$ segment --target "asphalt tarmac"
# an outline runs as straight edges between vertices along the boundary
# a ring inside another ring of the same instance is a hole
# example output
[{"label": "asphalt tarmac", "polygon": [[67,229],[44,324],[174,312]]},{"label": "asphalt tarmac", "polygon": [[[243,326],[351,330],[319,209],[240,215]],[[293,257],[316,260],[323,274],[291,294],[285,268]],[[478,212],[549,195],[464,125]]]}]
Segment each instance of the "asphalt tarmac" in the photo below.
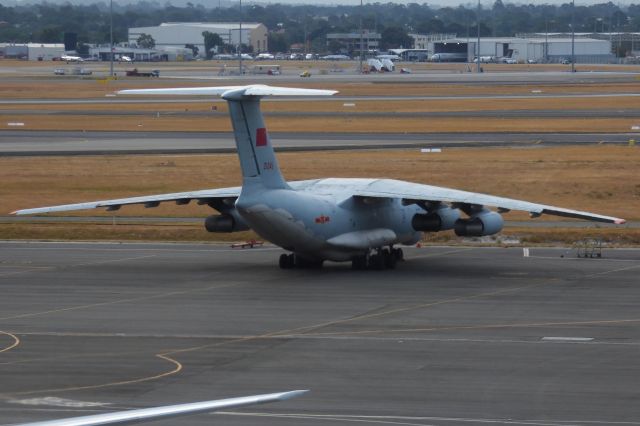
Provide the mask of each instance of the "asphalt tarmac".
[{"label": "asphalt tarmac", "polygon": [[640,424],[638,393],[640,330],[638,272],[640,268],[640,250],[605,250],[601,259],[578,259],[564,249],[531,248],[526,258],[523,249],[453,247],[406,248],[406,261],[393,271],[352,271],[348,264],[327,264],[323,270],[280,270],[277,266],[278,248],[234,250],[222,245],[158,244],[0,243],[0,394],[0,423],[24,422],[132,408],[293,389],[311,389],[309,394],[291,401],[225,413],[154,423],[160,425],[332,425],[359,424],[428,425],[498,424],[521,425]]},{"label": "asphalt tarmac", "polygon": [[[180,132],[139,132],[23,131],[6,130],[0,132],[0,156],[59,155],[140,154],[222,153],[235,152],[235,144],[232,133]],[[636,139],[640,136],[638,132],[619,133],[419,133],[366,134],[360,133],[281,133],[275,132],[270,134],[276,151],[306,151],[336,149],[388,149],[434,147],[469,147],[596,144],[628,144],[630,139]]]}]

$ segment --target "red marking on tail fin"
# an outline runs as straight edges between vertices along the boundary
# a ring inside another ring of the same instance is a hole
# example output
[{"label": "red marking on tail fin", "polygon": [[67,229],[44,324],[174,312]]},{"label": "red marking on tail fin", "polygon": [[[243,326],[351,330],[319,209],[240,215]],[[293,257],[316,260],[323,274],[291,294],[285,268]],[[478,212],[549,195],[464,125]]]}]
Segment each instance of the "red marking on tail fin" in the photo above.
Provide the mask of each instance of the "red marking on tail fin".
[{"label": "red marking on tail fin", "polygon": [[267,135],[266,128],[258,128],[256,131],[256,146],[258,147],[263,146],[267,146]]}]

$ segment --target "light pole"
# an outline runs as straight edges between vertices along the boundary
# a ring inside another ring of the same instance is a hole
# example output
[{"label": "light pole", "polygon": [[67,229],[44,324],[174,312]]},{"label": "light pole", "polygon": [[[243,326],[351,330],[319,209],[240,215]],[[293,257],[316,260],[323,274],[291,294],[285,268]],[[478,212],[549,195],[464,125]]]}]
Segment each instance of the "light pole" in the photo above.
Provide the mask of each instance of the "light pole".
[{"label": "light pole", "polygon": [[239,45],[238,49],[239,55],[239,75],[242,76],[243,74],[242,50],[242,0],[239,0],[239,10],[240,14],[239,31]]},{"label": "light pole", "polygon": [[363,13],[363,0],[360,0],[359,28],[360,36],[360,57],[359,66],[360,68],[359,73],[363,73],[363,59],[364,51],[363,53],[364,48],[363,27],[363,21],[362,17]]},{"label": "light pole", "polygon": [[113,0],[110,0],[110,77],[113,77],[114,73],[113,42]]},{"label": "light pole", "polygon": [[572,6],[571,27],[572,32],[571,51],[571,72],[574,73],[575,71],[575,0],[572,0]]},{"label": "light pole", "polygon": [[545,20],[545,31],[546,29],[545,36],[545,42],[544,53],[545,63],[548,63],[549,58],[548,55],[548,46],[549,48],[548,41],[548,36],[549,30],[548,26],[549,22],[548,20],[549,19]]},{"label": "light pole", "polygon": [[476,59],[477,63],[476,72],[479,73],[481,72],[480,59],[480,15],[481,7],[480,0],[478,0],[477,13],[477,36]]}]

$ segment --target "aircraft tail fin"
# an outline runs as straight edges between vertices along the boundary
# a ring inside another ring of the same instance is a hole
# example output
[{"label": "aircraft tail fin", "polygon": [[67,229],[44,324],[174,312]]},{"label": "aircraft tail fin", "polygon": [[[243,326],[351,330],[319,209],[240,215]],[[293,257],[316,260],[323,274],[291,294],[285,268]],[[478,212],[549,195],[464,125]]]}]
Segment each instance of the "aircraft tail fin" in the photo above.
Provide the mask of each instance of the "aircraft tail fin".
[{"label": "aircraft tail fin", "polygon": [[263,85],[250,85],[246,86],[234,86],[191,88],[151,89],[121,90],[117,94],[158,95],[219,95],[228,102],[230,114],[243,176],[243,187],[259,184],[267,188],[276,189],[288,188],[279,168],[263,118],[260,108],[260,99],[265,96],[329,96],[338,92],[334,91],[278,87]]}]

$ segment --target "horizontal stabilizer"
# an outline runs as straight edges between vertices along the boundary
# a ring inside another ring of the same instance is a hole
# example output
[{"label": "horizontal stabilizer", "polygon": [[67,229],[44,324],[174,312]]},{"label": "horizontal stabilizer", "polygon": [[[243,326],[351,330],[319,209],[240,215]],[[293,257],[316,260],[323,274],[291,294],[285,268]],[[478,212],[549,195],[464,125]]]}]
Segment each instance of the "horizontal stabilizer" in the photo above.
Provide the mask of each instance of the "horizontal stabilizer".
[{"label": "horizontal stabilizer", "polygon": [[187,88],[140,89],[130,89],[118,91],[117,94],[122,95],[173,95],[186,96],[190,95],[211,96],[220,96],[226,99],[232,99],[253,96],[259,97],[268,96],[331,96],[338,91],[298,88],[279,87],[257,84],[254,85],[240,86],[197,87]]}]

